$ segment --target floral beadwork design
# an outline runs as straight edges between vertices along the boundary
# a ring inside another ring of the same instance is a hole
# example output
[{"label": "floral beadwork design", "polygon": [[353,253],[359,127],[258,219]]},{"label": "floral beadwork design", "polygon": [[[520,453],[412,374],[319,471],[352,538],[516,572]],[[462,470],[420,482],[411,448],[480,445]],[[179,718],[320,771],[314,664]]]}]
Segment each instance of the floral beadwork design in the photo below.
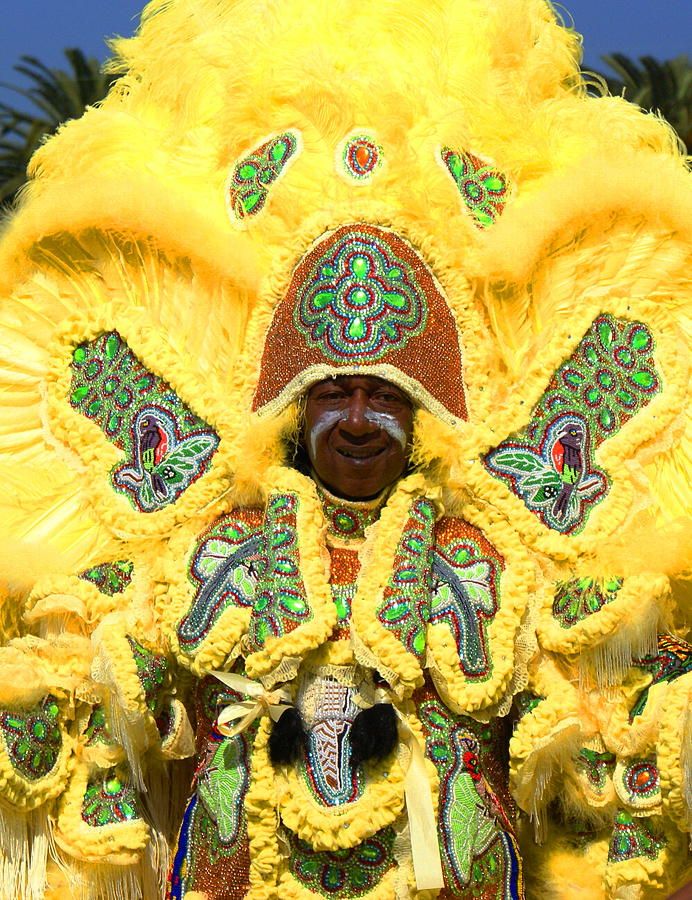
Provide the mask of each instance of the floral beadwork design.
[{"label": "floral beadwork design", "polygon": [[63,743],[59,723],[59,706],[53,695],[47,695],[39,704],[27,711],[20,711],[1,710],[0,715],[0,729],[9,759],[15,771],[28,781],[34,782],[49,775],[58,762]]},{"label": "floral beadwork design", "polygon": [[493,668],[487,652],[487,624],[497,613],[500,581],[499,561],[482,552],[477,542],[469,538],[452,541],[446,544],[438,541],[435,547],[432,566],[432,591],[429,621],[431,625],[444,623],[452,633],[457,648],[458,656],[464,674],[475,679],[487,679]]},{"label": "floral beadwork design", "polygon": [[299,140],[297,132],[287,131],[263,143],[235,165],[226,186],[228,210],[237,220],[256,215],[264,208],[268,195],[269,189],[285,171],[287,166],[295,157],[299,149]]},{"label": "floral beadwork design", "polygon": [[95,585],[101,593],[110,596],[123,592],[131,583],[134,566],[130,561],[120,560],[109,563],[99,564],[81,572],[78,577]]},{"label": "floral beadwork design", "polygon": [[291,632],[301,624],[310,621],[313,617],[306,595],[300,572],[297,527],[298,497],[290,493],[272,495],[267,505],[266,518],[262,533],[261,553],[263,558],[261,574],[258,581],[248,635],[250,649],[259,650],[270,636],[278,637]]},{"label": "floral beadwork design", "polygon": [[160,702],[162,689],[170,681],[169,664],[165,657],[156,654],[148,650],[132,636],[128,634],[126,638],[130,646],[138,677],[143,691],[145,703],[150,711],[155,711]]},{"label": "floral beadwork design", "polygon": [[444,147],[440,152],[440,160],[457,185],[463,201],[470,213],[477,227],[484,228],[493,224],[502,212],[509,196],[510,188],[507,178],[493,165],[466,151],[457,151]]},{"label": "floral beadwork design", "polygon": [[262,564],[259,552],[261,541],[259,523],[240,511],[230,516],[222,517],[200,536],[191,557],[188,569],[188,576],[195,588],[195,594],[189,609],[178,625],[177,635],[181,648],[186,652],[192,651],[202,643],[221,614],[229,607],[250,608],[253,602],[255,590]]},{"label": "floral beadwork design", "polygon": [[386,828],[352,848],[329,852],[313,850],[308,843],[289,833],[291,851],[289,864],[291,873],[298,882],[317,897],[329,897],[335,900],[345,900],[352,897],[362,897],[374,890],[386,872],[394,867],[395,861],[393,849],[395,834],[393,828]]},{"label": "floral beadwork design", "polygon": [[521,868],[516,841],[505,811],[483,774],[480,762],[480,742],[461,718],[452,714],[437,700],[426,700],[419,705],[419,713],[426,740],[426,756],[435,764],[440,780],[438,830],[446,885],[453,896],[475,895],[476,889],[493,887],[504,891],[497,896],[514,897],[519,895],[517,886],[521,879]]},{"label": "floral beadwork design", "polygon": [[111,331],[75,348],[71,364],[72,376],[69,398],[72,407],[97,424],[110,442],[126,453],[126,460],[111,471],[110,480],[115,490],[125,494],[139,512],[148,513],[156,511],[176,501],[186,489],[206,471],[220,440],[211,428],[185,406],[169,385],[144,367],[117,332]]},{"label": "floral beadwork design", "polygon": [[664,837],[648,827],[650,820],[640,818],[634,819],[626,810],[620,810],[616,816],[609,848],[608,861],[614,863],[641,857],[656,859],[666,842]]},{"label": "floral beadwork design", "polygon": [[589,578],[580,578],[558,584],[554,596],[552,614],[563,628],[569,628],[597,612],[606,605],[616,599],[618,593],[622,586],[623,582],[621,578],[610,578],[601,580]]},{"label": "floral beadwork design", "polygon": [[424,653],[426,640],[425,632],[430,613],[432,578],[432,539],[435,516],[435,509],[429,501],[419,498],[412,506],[397,549],[391,575],[383,593],[383,598],[376,612],[378,621],[396,636],[411,654],[420,659]]},{"label": "floral beadwork design", "polygon": [[89,781],[83,798],[81,814],[83,820],[90,826],[95,828],[122,822],[126,822],[141,818],[137,796],[134,788],[130,782],[122,777],[118,771],[113,769],[94,779]]},{"label": "floral beadwork design", "polygon": [[345,174],[349,180],[354,180],[361,183],[369,181],[382,165],[384,156],[382,147],[375,141],[371,135],[365,133],[351,134],[341,145],[337,153],[337,164],[339,172]]},{"label": "floral beadwork design", "polygon": [[484,459],[485,466],[497,478],[502,480],[548,528],[571,535],[582,530],[594,505],[605,496],[609,483],[606,474],[593,465],[595,448],[616,432],[645,406],[660,389],[660,381],[652,354],[654,347],[652,335],[644,324],[602,314],[596,318],[570,358],[559,367],[531,414],[531,423],[489,452]]},{"label": "floral beadwork design", "polygon": [[341,363],[354,356],[370,362],[379,359],[393,347],[403,348],[410,338],[420,334],[427,324],[428,308],[414,269],[407,261],[397,256],[389,245],[370,232],[353,227],[313,262],[298,292],[294,312],[294,324],[309,346],[317,346],[327,358]]},{"label": "floral beadwork design", "polygon": [[[212,821],[220,843],[227,847],[232,846],[245,826],[244,803],[249,783],[248,752],[248,740],[254,735],[254,728],[249,735],[240,735],[230,738],[219,736],[211,741],[206,762],[199,770],[197,782],[197,796],[207,815]],[[219,847],[216,852],[213,856],[221,852]]]},{"label": "floral beadwork design", "polygon": [[576,771],[584,775],[592,789],[600,793],[605,789],[608,778],[612,773],[615,762],[615,755],[610,752],[599,752],[583,747],[576,758]]},{"label": "floral beadwork design", "polygon": [[670,682],[692,671],[692,646],[683,640],[662,633],[658,639],[658,651],[655,655],[633,660],[635,664],[650,672],[653,677],[651,684],[644,689],[631,709],[629,716],[630,723],[643,712],[647,701],[650,688],[661,682]]}]

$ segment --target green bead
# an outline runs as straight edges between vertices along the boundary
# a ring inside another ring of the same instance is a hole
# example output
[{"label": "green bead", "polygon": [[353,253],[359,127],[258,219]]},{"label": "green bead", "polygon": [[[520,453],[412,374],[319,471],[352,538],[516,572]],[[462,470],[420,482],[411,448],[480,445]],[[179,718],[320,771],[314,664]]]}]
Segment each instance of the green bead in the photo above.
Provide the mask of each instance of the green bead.
[{"label": "green bead", "polygon": [[335,274],[335,269],[330,266],[324,266],[321,270],[321,275],[326,278],[332,278]]},{"label": "green bead", "polygon": [[113,360],[119,351],[121,344],[119,337],[112,333],[107,339],[105,347],[105,351],[106,359]]},{"label": "green bead", "polygon": [[86,359],[88,354],[85,346],[81,345],[75,349],[73,355],[73,360],[77,365],[81,365]]},{"label": "green bead", "polygon": [[364,337],[366,333],[366,328],[363,320],[359,315],[350,321],[347,330],[348,336],[353,339],[360,339]]},{"label": "green bead", "polygon": [[137,813],[133,805],[123,800],[119,805],[121,810],[125,815],[125,819],[131,820],[137,817]]},{"label": "green bead", "polygon": [[469,551],[465,548],[460,548],[453,554],[453,558],[456,563],[462,564],[466,562],[469,558]]},{"label": "green bead", "polygon": [[237,176],[240,181],[250,181],[254,179],[258,170],[255,165],[251,163],[242,164],[237,171]]},{"label": "green bead", "polygon": [[588,403],[592,405],[596,405],[600,398],[600,393],[598,389],[593,387],[591,387],[586,390],[585,396]]},{"label": "green bead", "polygon": [[487,227],[493,224],[494,220],[492,216],[482,210],[479,209],[474,211],[475,216],[481,225]]},{"label": "green bead", "polygon": [[613,385],[614,381],[613,377],[608,371],[603,371],[598,374],[598,381],[604,388],[609,388]]},{"label": "green bead", "polygon": [[425,635],[423,630],[418,630],[413,640],[412,645],[414,650],[417,654],[421,654],[425,648],[426,641],[425,640]]},{"label": "green bead", "polygon": [[599,361],[599,357],[597,351],[593,345],[588,345],[585,350],[585,355],[588,362],[592,365],[596,365]]},{"label": "green bead", "polygon": [[572,370],[570,370],[565,373],[564,378],[567,383],[574,386],[580,386],[584,380],[584,376],[579,372]]},{"label": "green bead", "polygon": [[370,263],[364,256],[355,256],[351,263],[351,270],[357,278],[361,278],[366,277],[370,269]]},{"label": "green bead", "polygon": [[655,378],[651,373],[645,370],[641,370],[634,373],[631,377],[633,382],[637,385],[643,388],[651,388],[655,383]]},{"label": "green bead", "polygon": [[490,176],[483,179],[484,186],[487,190],[495,192],[500,192],[505,190],[505,184],[504,180],[496,176]]},{"label": "green bead", "polygon": [[465,169],[462,161],[458,154],[452,154],[447,158],[447,163],[454,178],[457,179],[463,176]]},{"label": "green bead", "polygon": [[313,306],[318,309],[322,309],[331,303],[334,297],[333,293],[329,291],[323,291],[316,294],[312,301]]},{"label": "green bead", "polygon": [[74,404],[79,404],[86,397],[90,390],[88,386],[80,386],[73,391],[71,395],[71,402]]},{"label": "green bead", "polygon": [[393,623],[398,621],[406,616],[409,613],[408,604],[405,600],[401,600],[396,603],[390,605],[380,613],[380,617],[387,622]]},{"label": "green bead", "polygon": [[32,730],[33,735],[40,740],[45,738],[47,731],[45,723],[41,721],[37,721],[33,723]]},{"label": "green bead", "polygon": [[633,406],[636,404],[636,400],[635,396],[631,393],[625,390],[621,390],[616,393],[616,398],[620,404],[628,408]]},{"label": "green bead", "polygon": [[630,341],[632,346],[635,350],[640,351],[647,348],[650,342],[650,335],[644,328],[637,328],[632,332]]},{"label": "green bead", "polygon": [[609,429],[612,427],[614,420],[613,414],[611,412],[608,408],[604,408],[601,412],[599,416],[599,420],[601,424],[604,428]]},{"label": "green bead", "polygon": [[242,211],[247,214],[251,213],[266,195],[264,191],[254,191],[241,198]]},{"label": "green bead", "polygon": [[116,389],[118,387],[119,381],[117,378],[107,378],[103,384],[103,391],[108,394],[113,393]]},{"label": "green bead", "polygon": [[269,632],[268,624],[264,621],[260,621],[257,625],[256,630],[256,638],[258,643],[263,644],[265,641]]},{"label": "green bead", "polygon": [[408,301],[406,297],[396,292],[386,292],[384,295],[385,302],[396,309],[404,309],[407,305]]},{"label": "green bead", "polygon": [[87,414],[94,416],[98,413],[101,407],[101,401],[98,399],[94,399],[87,407]]},{"label": "green bead", "polygon": [[286,156],[290,153],[290,148],[282,141],[278,141],[270,148],[270,157],[276,162],[282,162]]},{"label": "green bead", "polygon": [[369,294],[365,291],[361,289],[357,289],[350,294],[349,298],[351,302],[358,306],[366,305],[369,301]]},{"label": "green bead", "polygon": [[401,268],[395,267],[391,267],[387,272],[387,277],[392,280],[396,280],[401,278],[402,272]]},{"label": "green bead", "polygon": [[116,431],[119,426],[120,422],[120,417],[116,414],[111,414],[108,420],[107,429],[110,433]]},{"label": "green bead", "polygon": [[599,322],[598,327],[598,331],[601,342],[604,349],[609,350],[613,344],[614,336],[614,331],[609,321],[605,319]]},{"label": "green bead", "polygon": [[254,604],[254,610],[257,612],[262,612],[267,609],[269,605],[270,599],[267,594],[260,594],[257,598]]},{"label": "green bead", "polygon": [[295,614],[300,615],[306,611],[307,607],[305,600],[292,594],[280,591],[279,594],[280,602],[291,612]]}]

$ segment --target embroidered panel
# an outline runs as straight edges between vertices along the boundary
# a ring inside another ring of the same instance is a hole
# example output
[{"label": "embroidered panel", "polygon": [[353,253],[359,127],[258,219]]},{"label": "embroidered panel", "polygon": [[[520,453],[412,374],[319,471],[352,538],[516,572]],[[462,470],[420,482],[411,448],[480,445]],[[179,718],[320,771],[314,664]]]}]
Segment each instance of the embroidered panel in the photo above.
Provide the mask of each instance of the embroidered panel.
[{"label": "embroidered panel", "polygon": [[426,754],[434,763],[440,779],[438,830],[446,887],[444,897],[474,896],[510,898],[523,896],[523,879],[517,844],[506,806],[484,774],[485,755],[481,748],[501,767],[501,752],[492,737],[491,728],[453,714],[438,699],[432,699],[428,689],[427,698],[419,703],[418,712],[426,738]]},{"label": "embroidered panel", "polygon": [[144,367],[117,332],[111,331],[75,348],[71,365],[72,377],[69,399],[72,406],[99,426],[108,440],[125,453],[126,460],[111,471],[110,480],[114,489],[128,497],[135,509],[143,513],[154,512],[176,501],[186,489],[208,469],[219,442],[218,436],[203,420],[193,414],[167,383]]},{"label": "embroidered panel", "polygon": [[375,361],[382,357],[394,346],[404,348],[409,340],[423,331],[428,320],[428,306],[414,266],[406,259],[396,254],[391,246],[371,231],[354,226],[321,255],[313,259],[298,291],[294,311],[294,325],[310,347],[317,347],[329,359],[343,363],[357,357],[364,361]]},{"label": "embroidered panel", "polygon": [[86,740],[86,746],[91,747],[100,744],[108,745],[112,743],[105,710],[104,705],[98,704],[93,709],[91,713],[84,733]]},{"label": "embroidered panel", "polygon": [[337,623],[332,635],[333,640],[347,639],[350,635],[350,622],[352,606],[356,588],[356,581],[360,568],[360,564],[357,551],[340,547],[336,548],[332,547],[328,549],[330,554],[330,587],[332,598],[337,610]]},{"label": "embroidered panel", "polygon": [[114,768],[88,781],[82,804],[81,815],[84,822],[91,827],[97,828],[116,823],[127,822],[141,818],[139,803],[136,792],[132,784]]},{"label": "embroidered panel", "polygon": [[153,712],[160,703],[162,691],[170,682],[169,664],[165,657],[156,654],[148,650],[132,636],[128,634],[126,638],[130,646],[136,667],[137,675],[141,685],[146,706]]},{"label": "embroidered panel", "polygon": [[555,591],[552,612],[553,616],[563,628],[567,629],[589,617],[614,600],[622,586],[623,582],[621,578],[596,579],[588,578],[580,578],[558,584]]},{"label": "embroidered panel", "polygon": [[199,537],[188,564],[188,578],[195,587],[195,593],[189,609],[178,625],[177,634],[181,649],[191,652],[206,638],[221,614],[229,607],[251,608],[263,561],[260,552],[260,533],[261,513],[256,510],[240,510],[218,520]]},{"label": "embroidered panel", "polygon": [[616,816],[609,848],[608,861],[614,863],[641,857],[656,859],[666,843],[665,837],[657,832],[652,826],[652,820],[645,818],[634,818],[624,810],[620,810]]},{"label": "embroidered panel", "polygon": [[299,138],[297,132],[287,131],[263,143],[236,164],[227,183],[227,204],[230,213],[238,220],[257,215],[265,206],[271,187],[285,171],[287,166],[295,157],[299,149]]},{"label": "embroidered panel", "polygon": [[662,633],[658,638],[658,651],[656,655],[633,660],[635,664],[650,672],[653,677],[652,681],[639,696],[630,711],[629,717],[630,723],[643,712],[647,701],[650,688],[661,682],[670,682],[692,671],[692,646],[683,640]]},{"label": "embroidered panel", "polygon": [[466,151],[457,151],[444,147],[440,152],[441,161],[457,185],[463,201],[471,215],[476,226],[482,228],[492,225],[502,212],[510,193],[510,186],[506,177],[493,165]]},{"label": "embroidered panel", "polygon": [[272,495],[268,501],[262,535],[261,553],[263,557],[248,634],[248,647],[254,651],[260,649],[269,636],[278,637],[291,632],[300,625],[313,619],[313,613],[308,604],[305,589],[300,572],[300,559],[297,530],[298,496],[290,493]]},{"label": "embroidered panel", "polygon": [[337,153],[337,170],[356,182],[364,183],[370,180],[375,173],[382,167],[384,156],[383,149],[370,134],[364,133],[362,134],[352,134],[341,144]]},{"label": "embroidered panel", "polygon": [[120,560],[94,566],[81,572],[78,577],[95,585],[101,593],[110,596],[123,592],[131,582],[134,569],[133,563],[125,560]]},{"label": "embroidered panel", "polygon": [[502,558],[492,546],[483,538],[478,530],[459,520],[447,519],[438,524],[432,564],[432,595],[429,621],[431,625],[443,623],[448,627],[454,639],[463,675],[475,680],[487,680],[492,672],[492,661],[488,653],[487,626],[496,614],[499,605]]},{"label": "embroidered panel", "polygon": [[486,455],[484,462],[491,474],[502,480],[547,527],[566,534],[582,531],[592,508],[608,493],[608,476],[594,465],[594,450],[640,411],[660,389],[660,380],[653,357],[654,343],[649,329],[643,324],[602,314],[596,318],[570,358],[559,367],[532,413],[530,424],[510,437]]},{"label": "embroidered panel", "polygon": [[59,709],[56,699],[51,695],[47,695],[34,707],[26,711],[13,711],[5,709],[0,711],[0,730],[9,760],[17,774],[28,781],[34,782],[49,775],[58,762],[63,743],[62,736],[59,725]]},{"label": "embroidered panel", "polygon": [[376,613],[378,621],[396,636],[410,653],[421,661],[425,648],[425,631],[430,615],[432,580],[432,539],[435,515],[434,507],[427,499],[419,498],[413,503],[398,546],[391,574]]},{"label": "embroidered panel", "polygon": [[386,872],[395,867],[394,849],[395,831],[391,828],[386,828],[351,849],[330,852],[315,852],[309,844],[288,832],[290,851],[289,871],[298,883],[318,897],[326,897],[340,900],[365,896],[374,890]]}]

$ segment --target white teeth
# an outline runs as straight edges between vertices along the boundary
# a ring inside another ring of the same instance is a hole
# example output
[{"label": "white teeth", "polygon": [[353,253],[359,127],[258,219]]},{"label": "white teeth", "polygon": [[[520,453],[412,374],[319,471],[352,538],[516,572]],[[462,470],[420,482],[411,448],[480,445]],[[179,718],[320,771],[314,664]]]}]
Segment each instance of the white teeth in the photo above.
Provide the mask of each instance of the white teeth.
[{"label": "white teeth", "polygon": [[363,451],[349,451],[341,448],[338,452],[343,456],[350,458],[359,459],[363,459],[373,457],[380,453],[380,449]]}]

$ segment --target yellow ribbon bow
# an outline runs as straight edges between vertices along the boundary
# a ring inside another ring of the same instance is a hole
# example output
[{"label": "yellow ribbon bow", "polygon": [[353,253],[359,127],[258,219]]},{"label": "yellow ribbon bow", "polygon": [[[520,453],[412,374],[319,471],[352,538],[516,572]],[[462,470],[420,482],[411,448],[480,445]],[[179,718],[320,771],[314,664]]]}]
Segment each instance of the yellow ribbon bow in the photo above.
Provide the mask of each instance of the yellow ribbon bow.
[{"label": "yellow ribbon bow", "polygon": [[[274,722],[278,721],[285,709],[292,705],[291,696],[285,689],[278,689],[270,692],[265,690],[264,686],[243,676],[222,672],[210,672],[214,677],[233,690],[252,699],[230,704],[222,709],[217,720],[217,730],[226,737],[232,737],[240,733],[246,728],[259,716],[264,713],[268,713]],[[228,723],[236,721],[235,725],[228,727]]]}]

